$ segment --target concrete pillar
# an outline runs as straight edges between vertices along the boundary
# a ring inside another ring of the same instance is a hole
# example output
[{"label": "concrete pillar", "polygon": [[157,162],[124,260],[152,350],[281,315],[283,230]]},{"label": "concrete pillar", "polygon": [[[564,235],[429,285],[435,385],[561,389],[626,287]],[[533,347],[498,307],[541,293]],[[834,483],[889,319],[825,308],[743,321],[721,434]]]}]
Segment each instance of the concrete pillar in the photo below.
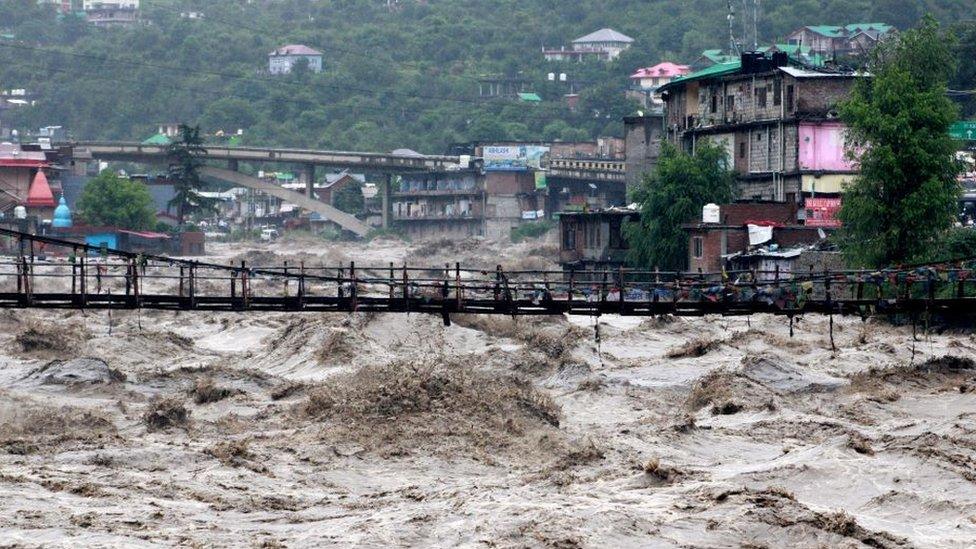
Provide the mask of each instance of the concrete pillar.
[{"label": "concrete pillar", "polygon": [[306,196],[310,198],[314,198],[315,168],[315,164],[305,164],[302,168],[301,177],[304,181],[306,188]]},{"label": "concrete pillar", "polygon": [[387,174],[385,183],[382,186],[381,192],[382,194],[382,228],[387,229],[390,227],[392,182],[393,174]]},{"label": "concrete pillar", "polygon": [[239,171],[239,161],[236,159],[229,159],[228,162],[228,169],[232,171]]}]

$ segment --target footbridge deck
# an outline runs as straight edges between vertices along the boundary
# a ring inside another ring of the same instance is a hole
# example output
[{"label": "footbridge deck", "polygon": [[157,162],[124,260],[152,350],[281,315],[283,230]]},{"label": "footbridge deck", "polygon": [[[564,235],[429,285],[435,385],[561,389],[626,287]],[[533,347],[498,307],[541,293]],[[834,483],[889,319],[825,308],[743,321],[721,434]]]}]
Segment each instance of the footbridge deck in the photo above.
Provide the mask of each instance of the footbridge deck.
[{"label": "footbridge deck", "polygon": [[968,268],[949,266],[873,272],[860,271],[792,274],[775,272],[703,273],[675,273],[622,269],[615,271],[506,271],[502,269],[464,269],[458,264],[433,267],[414,267],[390,264],[382,266],[287,264],[273,266],[227,265],[91,247],[85,244],[0,229],[0,238],[16,253],[0,260],[0,308],[103,309],[149,309],[211,311],[346,312],[429,313],[443,316],[447,323],[452,314],[545,315],[594,315],[612,314],[646,316],[669,314],[682,316],[771,314],[793,316],[808,313],[870,316],[876,314],[970,314],[976,312],[976,282]]}]

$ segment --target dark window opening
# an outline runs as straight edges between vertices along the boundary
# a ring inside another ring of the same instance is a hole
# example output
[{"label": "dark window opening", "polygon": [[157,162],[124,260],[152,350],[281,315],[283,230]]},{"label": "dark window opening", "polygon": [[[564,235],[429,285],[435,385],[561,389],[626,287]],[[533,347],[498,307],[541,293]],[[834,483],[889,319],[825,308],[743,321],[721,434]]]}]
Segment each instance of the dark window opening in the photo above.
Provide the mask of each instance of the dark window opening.
[{"label": "dark window opening", "polygon": [[695,259],[699,259],[703,258],[704,254],[703,245],[703,237],[693,237],[693,256]]},{"label": "dark window opening", "polygon": [[773,90],[773,102],[774,106],[780,106],[782,102],[782,80],[775,80]]},{"label": "dark window opening", "polygon": [[576,250],[576,233],[575,226],[571,225],[564,228],[563,233],[563,250]]}]

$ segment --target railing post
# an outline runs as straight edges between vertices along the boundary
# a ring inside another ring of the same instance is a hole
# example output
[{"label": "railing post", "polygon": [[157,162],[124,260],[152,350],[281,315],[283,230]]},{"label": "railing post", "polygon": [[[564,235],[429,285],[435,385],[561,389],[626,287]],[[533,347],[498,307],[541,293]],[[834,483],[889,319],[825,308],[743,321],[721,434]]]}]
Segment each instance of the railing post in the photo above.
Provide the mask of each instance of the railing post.
[{"label": "railing post", "polygon": [[249,309],[250,293],[249,278],[246,266],[246,261],[242,260],[241,263],[241,284],[242,306],[243,309]]},{"label": "railing post", "polygon": [[[608,293],[608,271],[606,267],[604,267],[603,272],[603,277],[602,281],[601,290],[600,301],[601,305],[606,301]],[[602,306],[601,309],[602,312]]]},{"label": "railing post", "polygon": [[80,301],[83,308],[87,302],[87,292],[86,269],[86,260],[87,248],[79,258],[80,284]]},{"label": "railing post", "polygon": [[575,267],[571,267],[569,275],[568,293],[567,302],[567,312],[571,313],[573,309],[573,294],[575,290]]},{"label": "railing post", "polygon": [[300,272],[298,288],[298,304],[300,308],[304,308],[305,297],[306,289],[306,273],[305,268],[304,261],[300,261]]},{"label": "railing post", "polygon": [[445,268],[443,276],[442,289],[442,316],[445,327],[451,325],[448,306],[450,268],[450,264],[445,264]]},{"label": "railing post", "polygon": [[624,270],[622,265],[618,267],[618,284],[619,300],[620,314],[623,314],[625,310],[625,293]]},{"label": "railing post", "polygon": [[290,280],[288,275],[289,273],[288,262],[286,259],[283,264],[283,273],[284,286],[283,288],[284,296],[286,299],[289,295],[289,282]]},{"label": "railing post", "polygon": [[356,311],[358,307],[358,284],[357,277],[355,269],[355,263],[350,261],[350,277],[352,286],[350,292],[352,310]]},{"label": "railing post", "polygon": [[496,265],[496,281],[494,287],[494,299],[497,303],[501,298],[501,287],[502,273],[502,269],[501,265]]},{"label": "railing post", "polygon": [[392,302],[395,297],[395,284],[396,286],[394,267],[394,263],[390,261],[389,266],[389,298],[392,306]]},{"label": "railing post", "polygon": [[33,300],[32,296],[34,292],[34,274],[33,272],[34,264],[33,241],[31,241],[31,254],[30,263],[28,264],[25,258],[25,287],[28,303],[31,303]]},{"label": "railing post", "polygon": [[142,261],[138,259],[133,259],[133,276],[132,280],[133,284],[133,293],[136,305],[136,306],[140,306],[140,298],[141,292],[139,274],[139,269],[141,265]]},{"label": "railing post", "polygon": [[410,306],[409,285],[409,281],[407,264],[405,262],[403,266],[402,279],[403,289],[404,311],[409,313]]},{"label": "railing post", "polygon": [[463,308],[463,302],[461,281],[460,264],[459,262],[455,262],[455,279],[456,301],[456,308],[459,313]]},{"label": "railing post", "polygon": [[195,305],[195,269],[196,265],[195,262],[191,262],[189,269],[189,305],[192,309]]},{"label": "railing post", "polygon": [[22,268],[22,256],[16,260],[16,272],[17,292],[19,296],[23,291],[23,281],[24,283]]},{"label": "railing post", "polygon": [[71,291],[73,298],[77,292],[77,279],[77,248],[73,248],[71,256],[69,257],[69,261],[71,264],[72,274],[71,287]]}]

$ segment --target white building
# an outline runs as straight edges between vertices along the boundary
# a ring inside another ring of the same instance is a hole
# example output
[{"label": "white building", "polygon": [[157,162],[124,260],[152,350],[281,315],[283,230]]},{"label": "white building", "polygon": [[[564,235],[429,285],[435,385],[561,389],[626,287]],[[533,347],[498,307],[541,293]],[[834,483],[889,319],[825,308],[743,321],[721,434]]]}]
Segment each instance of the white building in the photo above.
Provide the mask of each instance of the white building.
[{"label": "white building", "polygon": [[83,0],[82,6],[88,22],[97,26],[104,26],[127,25],[137,22],[139,18],[139,0]]},{"label": "white building", "polygon": [[604,28],[574,40],[570,49],[563,48],[557,49],[544,49],[543,52],[546,60],[553,61],[569,60],[582,61],[587,58],[593,58],[605,61],[612,61],[633,44],[635,40],[610,28]]},{"label": "white building", "polygon": [[306,60],[309,70],[316,73],[322,71],[322,53],[305,45],[286,45],[278,48],[269,54],[269,72],[272,74],[285,74],[290,73],[295,64],[301,60]]}]

